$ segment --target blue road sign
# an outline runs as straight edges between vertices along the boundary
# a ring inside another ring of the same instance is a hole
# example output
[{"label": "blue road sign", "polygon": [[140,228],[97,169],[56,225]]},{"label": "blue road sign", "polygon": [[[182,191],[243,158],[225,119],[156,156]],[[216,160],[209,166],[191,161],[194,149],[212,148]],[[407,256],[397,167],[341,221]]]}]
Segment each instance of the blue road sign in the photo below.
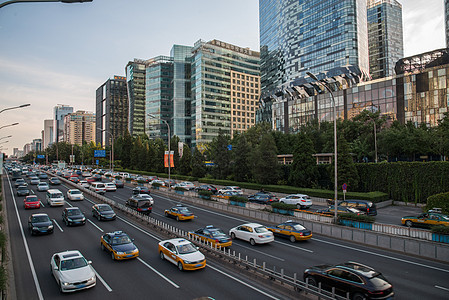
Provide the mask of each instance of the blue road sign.
[{"label": "blue road sign", "polygon": [[94,157],[106,157],[106,150],[94,150]]}]

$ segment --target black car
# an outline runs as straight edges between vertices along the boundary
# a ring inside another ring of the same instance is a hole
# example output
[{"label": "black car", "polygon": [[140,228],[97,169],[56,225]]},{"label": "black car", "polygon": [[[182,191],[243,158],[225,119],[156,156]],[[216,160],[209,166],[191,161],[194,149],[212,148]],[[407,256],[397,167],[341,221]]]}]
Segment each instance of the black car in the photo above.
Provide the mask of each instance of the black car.
[{"label": "black car", "polygon": [[143,186],[138,186],[136,187],[132,190],[133,194],[133,195],[144,194],[150,194],[150,190],[147,187]]},{"label": "black car", "polygon": [[112,208],[107,204],[94,204],[96,205],[92,206],[92,213],[93,217],[96,217],[99,221],[104,220],[114,220],[116,219],[116,215]]},{"label": "black car", "polygon": [[199,185],[201,186],[196,187],[196,191],[209,191],[213,193],[214,194],[216,194],[218,192],[217,188],[211,185],[205,184],[203,185]]},{"label": "black car", "polygon": [[50,219],[47,214],[43,213],[37,213],[31,215],[28,220],[28,228],[31,235],[38,234],[49,234],[53,233],[53,223]]},{"label": "black car", "polygon": [[30,192],[27,186],[22,185],[18,187],[17,188],[17,192],[16,190],[17,196],[27,196],[31,193]]},{"label": "black car", "polygon": [[[338,214],[345,213],[347,213],[359,215],[365,215],[365,213],[357,209],[350,207],[346,207],[338,206],[337,211]],[[335,211],[334,206],[330,206],[330,207],[318,210],[315,212],[328,215],[334,215],[335,213]]]},{"label": "black car", "polygon": [[83,225],[86,223],[86,219],[84,215],[78,207],[68,207],[63,210],[62,215],[62,219],[64,223],[68,226],[75,225]]},{"label": "black car", "polygon": [[138,196],[133,196],[127,200],[125,204],[126,206],[131,208],[132,209],[144,214],[148,214],[152,212],[152,204],[150,200],[144,197]]},{"label": "black car", "polygon": [[317,286],[320,282],[323,289],[330,290],[335,286],[335,292],[345,297],[348,292],[351,299],[355,300],[368,299],[389,299],[394,297],[393,287],[382,274],[376,271],[372,268],[355,262],[346,262],[346,263],[334,265],[321,265],[309,268],[304,271],[304,281],[310,285]]},{"label": "black car", "polygon": [[50,186],[51,185],[60,185],[61,183],[61,182],[57,177],[53,177],[49,179]]},{"label": "black car", "polygon": [[116,180],[118,179],[114,180],[113,181],[114,184],[115,182],[116,188],[124,188],[124,182],[121,180]]},{"label": "black car", "polygon": [[102,182],[102,176],[98,174],[93,174],[95,175],[90,176],[96,180],[94,181]]},{"label": "black car", "polygon": [[248,201],[251,202],[262,204],[268,204],[279,201],[279,199],[272,194],[266,193],[256,193],[256,194],[248,196]]}]

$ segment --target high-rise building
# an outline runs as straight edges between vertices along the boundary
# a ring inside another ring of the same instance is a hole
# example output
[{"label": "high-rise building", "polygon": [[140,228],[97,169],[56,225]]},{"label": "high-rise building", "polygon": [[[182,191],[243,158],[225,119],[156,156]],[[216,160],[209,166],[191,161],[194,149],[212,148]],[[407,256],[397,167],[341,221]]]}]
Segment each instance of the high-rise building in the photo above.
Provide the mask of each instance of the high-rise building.
[{"label": "high-rise building", "polygon": [[126,77],[129,106],[128,125],[128,129],[131,135],[137,136],[145,133],[145,67],[145,60],[135,59],[132,61],[128,62],[125,69],[126,73]]},{"label": "high-rise building", "polygon": [[64,117],[68,114],[73,112],[73,107],[67,105],[63,105],[59,104],[58,105],[54,107],[53,122],[53,128],[54,142],[56,142],[63,141],[64,123]]},{"label": "high-rise building", "polygon": [[260,63],[262,96],[268,95],[283,87],[292,85],[293,81],[305,77],[307,72],[313,73],[320,79],[327,77],[329,71],[342,67],[353,66],[359,69],[363,75],[367,75],[369,71],[368,41],[366,0],[333,0],[313,1],[283,0],[259,0],[260,41]]},{"label": "high-rise building", "polygon": [[42,151],[42,139],[38,138],[40,139],[33,139],[32,143],[31,144],[31,151],[36,151],[34,152]]},{"label": "high-rise building", "polygon": [[128,129],[128,102],[126,82],[126,77],[120,76],[114,76],[114,78],[108,80],[96,90],[96,130],[95,137],[96,143],[99,143],[103,145],[109,145],[112,137],[116,138],[123,135]]},{"label": "high-rise building", "polygon": [[396,62],[404,57],[403,42],[402,15],[402,5],[395,0],[368,0],[367,6],[368,26],[369,64],[370,62],[370,74],[373,79],[381,78],[394,75],[394,69]]},{"label": "high-rise building", "polygon": [[54,124],[53,120],[44,120],[43,140],[43,149],[45,149],[54,142],[53,123]]},{"label": "high-rise building", "polygon": [[[260,69],[259,64],[260,56],[259,52],[254,51],[216,40],[206,42],[199,40],[194,45],[192,51],[191,78],[192,102],[191,106],[192,126],[192,146],[197,146],[210,142],[217,136],[220,130],[229,135],[237,131],[244,131],[255,125],[255,105],[259,97],[260,79]],[[235,131],[231,130],[235,124]]]},{"label": "high-rise building", "polygon": [[81,146],[84,142],[89,143],[92,141],[95,142],[95,133],[96,129],[95,124],[95,114],[91,112],[81,111],[77,111],[77,112],[69,114],[65,116],[64,123],[64,141],[72,145],[76,144]]},{"label": "high-rise building", "polygon": [[445,0],[444,2],[444,6],[445,24],[446,42],[446,48],[449,48],[449,0]]}]

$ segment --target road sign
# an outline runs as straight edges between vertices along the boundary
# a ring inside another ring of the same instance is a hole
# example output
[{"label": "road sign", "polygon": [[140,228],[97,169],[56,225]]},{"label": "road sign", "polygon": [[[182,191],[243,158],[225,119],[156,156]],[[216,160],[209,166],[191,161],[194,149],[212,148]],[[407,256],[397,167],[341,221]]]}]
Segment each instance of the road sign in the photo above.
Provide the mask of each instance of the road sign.
[{"label": "road sign", "polygon": [[345,182],[342,186],[343,191],[346,192],[347,188],[347,184]]},{"label": "road sign", "polygon": [[99,160],[97,158],[96,163],[96,165],[99,165]]},{"label": "road sign", "polygon": [[94,150],[94,157],[106,157],[106,150]]},{"label": "road sign", "polygon": [[45,155],[37,155],[37,158],[40,159],[44,159],[45,157]]}]

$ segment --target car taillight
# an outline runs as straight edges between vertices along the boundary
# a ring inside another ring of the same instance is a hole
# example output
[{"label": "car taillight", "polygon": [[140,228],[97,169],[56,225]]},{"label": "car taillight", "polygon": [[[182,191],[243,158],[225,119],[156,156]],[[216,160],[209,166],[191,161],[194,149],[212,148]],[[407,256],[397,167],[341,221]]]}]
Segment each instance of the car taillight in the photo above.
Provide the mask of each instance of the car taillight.
[{"label": "car taillight", "polygon": [[300,236],[304,236],[303,235],[302,231],[301,233],[299,233]]},{"label": "car taillight", "polygon": [[301,200],[301,202],[306,202],[306,200]]}]

